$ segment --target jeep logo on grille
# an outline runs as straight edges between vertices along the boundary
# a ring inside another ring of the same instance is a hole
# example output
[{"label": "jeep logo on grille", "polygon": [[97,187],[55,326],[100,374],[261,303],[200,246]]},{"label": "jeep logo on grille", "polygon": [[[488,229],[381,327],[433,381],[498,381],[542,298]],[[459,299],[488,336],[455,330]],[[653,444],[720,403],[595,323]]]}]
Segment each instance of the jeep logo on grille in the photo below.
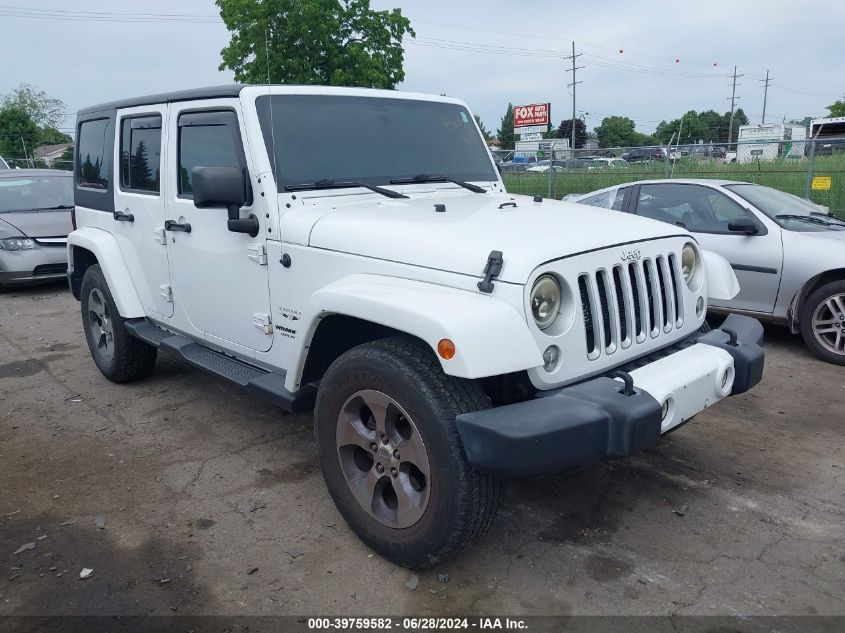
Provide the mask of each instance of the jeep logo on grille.
[{"label": "jeep logo on grille", "polygon": [[632,249],[628,250],[622,250],[621,261],[640,261],[641,257],[640,251],[637,249]]}]

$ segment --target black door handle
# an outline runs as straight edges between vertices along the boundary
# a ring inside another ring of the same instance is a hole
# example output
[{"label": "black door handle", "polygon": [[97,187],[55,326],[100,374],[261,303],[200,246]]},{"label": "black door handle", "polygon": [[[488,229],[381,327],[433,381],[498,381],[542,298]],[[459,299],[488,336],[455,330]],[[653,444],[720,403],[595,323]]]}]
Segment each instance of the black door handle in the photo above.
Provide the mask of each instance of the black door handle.
[{"label": "black door handle", "polygon": [[191,225],[188,223],[178,223],[172,220],[165,220],[164,227],[166,231],[170,231],[190,233],[191,231]]},{"label": "black door handle", "polygon": [[117,211],[113,211],[113,217],[115,221],[119,221],[134,222],[134,215],[130,213],[123,212]]}]

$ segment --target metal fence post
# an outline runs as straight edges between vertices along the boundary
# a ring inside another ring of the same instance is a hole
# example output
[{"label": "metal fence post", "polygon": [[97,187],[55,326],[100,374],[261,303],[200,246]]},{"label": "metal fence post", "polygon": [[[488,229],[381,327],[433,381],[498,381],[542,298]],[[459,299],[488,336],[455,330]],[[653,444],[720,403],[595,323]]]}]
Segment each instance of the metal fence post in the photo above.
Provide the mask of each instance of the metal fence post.
[{"label": "metal fence post", "polygon": [[550,141],[549,146],[549,157],[548,180],[548,190],[547,197],[552,199],[553,174],[554,152],[554,141]]},{"label": "metal fence post", "polygon": [[668,179],[670,176],[670,157],[671,145],[667,145],[665,149],[664,164],[664,178]]},{"label": "metal fence post", "polygon": [[805,199],[810,200],[810,195],[814,166],[815,144],[815,138],[811,139],[810,151],[808,159],[807,172],[805,187]]}]

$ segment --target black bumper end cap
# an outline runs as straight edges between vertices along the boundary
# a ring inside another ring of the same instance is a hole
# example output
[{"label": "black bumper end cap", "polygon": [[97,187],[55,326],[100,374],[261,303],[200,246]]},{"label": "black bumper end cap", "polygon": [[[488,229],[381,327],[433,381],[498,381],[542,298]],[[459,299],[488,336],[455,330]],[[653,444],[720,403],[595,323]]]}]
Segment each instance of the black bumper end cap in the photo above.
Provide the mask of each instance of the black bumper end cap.
[{"label": "black bumper end cap", "polygon": [[737,395],[746,392],[762,380],[764,365],[764,352],[762,348],[764,333],[762,324],[755,318],[731,313],[718,328],[698,336],[695,342],[714,346],[725,350],[732,356],[734,363],[735,376],[731,395]]},{"label": "black bumper end cap", "polygon": [[581,384],[550,392],[530,401],[459,415],[456,422],[468,460],[479,471],[505,477],[516,477],[557,473],[586,466],[602,459],[628,456],[653,446],[659,441],[661,426],[661,405],[645,391],[637,390],[631,395],[623,395],[623,383],[608,377],[601,377]]}]

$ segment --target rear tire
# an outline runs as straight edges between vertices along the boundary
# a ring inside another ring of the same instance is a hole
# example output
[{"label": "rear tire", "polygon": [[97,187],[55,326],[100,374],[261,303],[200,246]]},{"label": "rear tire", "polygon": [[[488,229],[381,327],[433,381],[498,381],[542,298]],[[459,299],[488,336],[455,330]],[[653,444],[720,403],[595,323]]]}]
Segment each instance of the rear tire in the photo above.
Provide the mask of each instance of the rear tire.
[{"label": "rear tire", "polygon": [[476,382],[445,375],[429,347],[413,339],[389,338],[358,346],[339,357],[330,367],[321,381],[315,409],[315,430],[318,455],[327,487],[340,513],[355,533],[371,548],[389,561],[408,568],[430,567],[454,555],[486,533],[496,515],[502,496],[501,479],[474,471],[466,458],[454,419],[461,413],[489,408],[490,400]]},{"label": "rear tire", "polygon": [[132,381],[149,375],[154,370],[157,354],[156,348],[130,335],[124,327],[124,320],[119,313],[100,266],[96,264],[86,268],[81,287],[81,314],[87,343],[94,362],[105,377],[114,382],[121,383]]},{"label": "rear tire", "polygon": [[804,302],[799,313],[799,321],[801,334],[808,348],[819,358],[838,365],[845,365],[845,280],[825,284],[812,293]]}]

